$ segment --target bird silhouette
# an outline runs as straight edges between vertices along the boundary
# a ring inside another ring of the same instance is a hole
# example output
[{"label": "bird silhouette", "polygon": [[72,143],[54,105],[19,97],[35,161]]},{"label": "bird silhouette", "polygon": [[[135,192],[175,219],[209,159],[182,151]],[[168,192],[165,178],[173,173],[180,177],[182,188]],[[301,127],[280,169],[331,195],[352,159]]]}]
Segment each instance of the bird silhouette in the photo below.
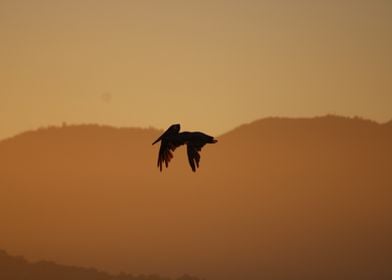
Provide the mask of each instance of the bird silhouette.
[{"label": "bird silhouette", "polygon": [[204,145],[208,143],[215,143],[218,141],[213,137],[201,132],[180,132],[180,124],[173,124],[156,140],[151,144],[153,145],[161,140],[161,145],[159,151],[157,165],[162,172],[163,162],[167,168],[170,161],[173,157],[173,153],[177,147],[186,144],[187,146],[187,151],[188,161],[193,172],[199,167],[200,157],[199,153]]}]

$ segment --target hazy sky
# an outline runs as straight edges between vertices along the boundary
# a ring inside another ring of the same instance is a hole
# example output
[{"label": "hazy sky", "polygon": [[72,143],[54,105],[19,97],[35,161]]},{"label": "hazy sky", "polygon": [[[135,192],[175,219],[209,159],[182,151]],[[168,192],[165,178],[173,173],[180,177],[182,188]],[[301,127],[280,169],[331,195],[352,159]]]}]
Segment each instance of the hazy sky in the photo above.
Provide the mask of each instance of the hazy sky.
[{"label": "hazy sky", "polygon": [[220,134],[242,123],[266,116],[311,116],[328,114],[357,115],[383,122],[392,119],[392,0],[346,1],[289,0],[247,1],[212,0],[204,1],[168,1],[96,0],[38,1],[0,0],[0,139],[40,126],[84,123],[99,123],[120,126],[133,126],[165,128],[173,122],[180,122],[185,129],[199,129],[211,133]]}]

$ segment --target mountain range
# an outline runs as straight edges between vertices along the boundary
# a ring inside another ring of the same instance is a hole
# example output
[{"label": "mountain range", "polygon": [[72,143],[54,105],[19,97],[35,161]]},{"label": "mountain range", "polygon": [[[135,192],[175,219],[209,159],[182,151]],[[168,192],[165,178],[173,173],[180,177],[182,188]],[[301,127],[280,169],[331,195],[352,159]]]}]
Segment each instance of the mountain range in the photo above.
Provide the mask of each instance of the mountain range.
[{"label": "mountain range", "polygon": [[0,141],[0,247],[14,254],[23,255],[30,261],[45,259],[68,265],[93,267],[113,273],[156,274],[178,277],[186,273],[215,280],[286,279],[392,279],[392,238],[392,122],[381,124],[360,118],[326,117],[295,119],[283,118],[266,118],[239,127],[217,138],[217,144],[207,146],[202,150],[200,168],[194,174],[189,167],[184,146],[177,149],[168,169],[160,173],[156,165],[158,148],[150,144],[163,132],[155,129],[122,128],[94,125],[71,125],[43,128]]}]

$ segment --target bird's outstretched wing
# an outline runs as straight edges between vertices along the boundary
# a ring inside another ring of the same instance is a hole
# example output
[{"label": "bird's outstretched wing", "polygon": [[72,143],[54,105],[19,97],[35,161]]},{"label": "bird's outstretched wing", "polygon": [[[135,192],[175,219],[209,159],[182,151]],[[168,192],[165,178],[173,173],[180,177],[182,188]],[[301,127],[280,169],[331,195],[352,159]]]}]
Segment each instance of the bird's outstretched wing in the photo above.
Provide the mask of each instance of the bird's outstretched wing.
[{"label": "bird's outstretched wing", "polygon": [[161,141],[161,145],[159,151],[157,163],[157,165],[160,169],[162,172],[162,168],[163,162],[167,168],[170,161],[173,157],[173,153],[176,148],[184,143],[178,135],[179,135],[180,125],[176,124],[169,127],[157,140],[153,142],[153,145],[159,141]]},{"label": "bird's outstretched wing", "polygon": [[190,136],[188,141],[187,142],[187,151],[188,161],[190,165],[193,172],[195,172],[199,165],[200,160],[200,156],[199,152],[201,151],[202,147],[208,143],[215,143],[218,141],[217,140],[213,138],[213,137],[203,133],[199,132],[192,132],[194,133],[190,133]]},{"label": "bird's outstretched wing", "polygon": [[178,147],[185,143],[182,143],[174,139],[162,139],[161,145],[159,151],[157,165],[160,169],[161,172],[162,170],[162,166],[164,162],[166,168],[167,168],[170,161],[173,157],[173,153],[177,147]]},{"label": "bird's outstretched wing", "polygon": [[199,151],[201,151],[201,147],[192,143],[193,142],[188,142],[187,145],[187,151],[188,161],[190,165],[193,172],[195,172],[197,167],[199,167],[200,157]]}]

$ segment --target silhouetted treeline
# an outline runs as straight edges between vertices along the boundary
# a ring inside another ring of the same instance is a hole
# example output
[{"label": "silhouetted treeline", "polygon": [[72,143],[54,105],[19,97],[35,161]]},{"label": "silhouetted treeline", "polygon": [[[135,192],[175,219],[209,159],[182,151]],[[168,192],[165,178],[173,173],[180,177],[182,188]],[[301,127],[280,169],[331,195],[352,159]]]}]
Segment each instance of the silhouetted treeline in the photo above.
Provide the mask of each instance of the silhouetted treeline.
[{"label": "silhouetted treeline", "polygon": [[[3,280],[50,280],[54,279],[59,280],[133,280],[172,280],[172,278],[164,277],[157,275],[138,275],[136,276],[129,274],[122,273],[118,275],[113,275],[91,268],[84,268],[73,266],[60,265],[53,262],[45,261],[33,262],[29,262],[24,258],[19,256],[15,257],[8,254],[4,250],[0,250],[0,279]],[[177,280],[198,280],[200,279],[185,274],[184,276],[177,278]]]}]

